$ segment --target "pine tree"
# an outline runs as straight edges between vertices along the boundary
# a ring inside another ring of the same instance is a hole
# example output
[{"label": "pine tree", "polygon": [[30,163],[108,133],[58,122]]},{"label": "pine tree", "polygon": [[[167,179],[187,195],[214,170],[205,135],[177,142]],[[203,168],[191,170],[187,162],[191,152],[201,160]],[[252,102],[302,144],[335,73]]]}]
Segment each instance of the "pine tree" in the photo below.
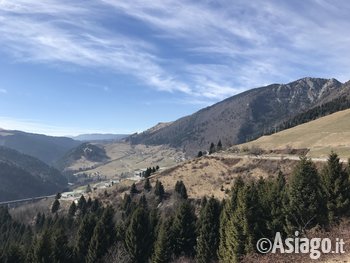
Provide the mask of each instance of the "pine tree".
[{"label": "pine tree", "polygon": [[88,250],[91,238],[93,234],[96,223],[96,218],[92,215],[85,215],[80,225],[78,230],[77,239],[76,237],[75,255],[77,259],[82,261],[83,263],[88,251]]},{"label": "pine tree", "polygon": [[284,207],[286,199],[286,183],[285,176],[279,171],[278,177],[272,182],[269,193],[266,193],[268,200],[268,211],[266,210],[266,214],[269,214],[269,220],[267,220],[267,226],[270,233],[268,235],[269,237],[273,237],[277,231],[284,234],[285,216],[285,209]]},{"label": "pine tree", "polygon": [[138,193],[138,191],[135,183],[133,183],[130,190],[130,195],[132,196]]},{"label": "pine tree", "polygon": [[1,254],[1,249],[0,252],[0,262],[12,263],[25,262],[25,255],[23,251],[19,245],[15,244],[10,244],[4,251],[2,255]]},{"label": "pine tree", "polygon": [[235,262],[239,262],[240,256],[244,254],[245,246],[244,230],[243,227],[245,218],[245,199],[243,193],[245,188],[245,184],[241,176],[236,178],[236,179],[233,187],[231,191],[231,196],[230,200],[225,201],[223,205],[223,209],[220,216],[220,227],[219,231],[220,239],[218,253],[221,262],[228,263]]},{"label": "pine tree", "polygon": [[52,261],[51,254],[50,254],[52,246],[51,247],[51,242],[50,235],[49,231],[46,229],[41,236],[37,238],[33,245],[33,262],[47,263],[51,263]]},{"label": "pine tree", "polygon": [[262,237],[267,236],[268,232],[267,223],[270,219],[268,215],[267,208],[267,197],[269,185],[262,177],[258,182],[252,182],[246,185],[246,187],[242,193],[243,197],[242,198],[243,205],[245,210],[244,213],[245,218],[243,228],[244,226],[244,234],[246,239],[244,251],[246,254],[254,252],[256,248],[256,244],[258,240]]},{"label": "pine tree", "polygon": [[196,217],[194,212],[194,208],[189,201],[183,201],[177,209],[175,215],[172,230],[174,234],[174,252],[176,256],[181,256],[181,255],[193,257],[196,243]]},{"label": "pine tree", "polygon": [[52,244],[51,259],[53,263],[66,262],[70,262],[72,259],[72,252],[68,245],[68,238],[65,233],[63,229],[64,228],[59,228],[53,233],[52,238]]},{"label": "pine tree", "polygon": [[55,200],[52,205],[51,210],[52,213],[56,213],[59,209],[60,207],[60,203],[58,199],[55,199]]},{"label": "pine tree", "polygon": [[145,192],[146,191],[148,192],[151,191],[152,187],[150,183],[150,182],[149,178],[146,178],[144,185]]},{"label": "pine tree", "polygon": [[139,201],[138,206],[144,208],[146,210],[148,210],[148,205],[147,200],[145,195],[144,194],[140,197]]},{"label": "pine tree", "polygon": [[101,260],[106,248],[104,243],[104,235],[108,233],[106,233],[101,221],[99,221],[94,229],[94,230],[89,246],[86,258],[86,263],[93,263],[102,262]]},{"label": "pine tree", "polygon": [[38,213],[35,220],[35,226],[37,229],[41,229],[44,225],[45,221],[46,217],[45,219],[45,214],[43,213],[42,215],[39,211]]},{"label": "pine tree", "polygon": [[203,263],[215,261],[217,260],[217,253],[219,242],[219,230],[220,206],[219,202],[212,196],[206,203],[202,210],[200,214],[199,222],[197,243],[196,252],[196,262]]},{"label": "pine tree", "polygon": [[130,223],[126,231],[125,236],[125,247],[132,259],[132,262],[139,263],[144,263],[148,261],[149,254],[150,250],[152,244],[149,244],[149,235],[150,231],[148,215],[146,211],[143,208],[139,207],[132,214]]},{"label": "pine tree", "polygon": [[[153,244],[155,243],[158,233],[160,224],[159,226],[160,215],[158,209],[151,209],[149,213],[149,224],[150,228],[149,241]],[[151,247],[150,255],[154,254],[153,253],[154,246]]]},{"label": "pine tree", "polygon": [[211,143],[209,151],[209,154],[211,154],[215,152],[216,151],[214,143]]},{"label": "pine tree", "polygon": [[219,255],[221,262],[231,262],[233,263],[240,262],[242,257],[246,254],[254,252],[257,239],[261,237],[260,232],[263,232],[265,222],[261,218],[262,214],[261,205],[259,202],[259,194],[258,196],[259,189],[256,183],[253,182],[249,184],[240,185],[241,181],[237,181],[233,189],[231,199],[231,207],[225,203],[224,212],[220,219],[225,221],[219,226],[224,229],[220,229],[220,237],[224,240],[220,240],[219,251]]},{"label": "pine tree", "polygon": [[222,143],[220,139],[217,145],[217,151],[221,151],[222,149]]},{"label": "pine tree", "polygon": [[172,247],[173,243],[173,237],[171,229],[172,222],[172,218],[168,219],[169,220],[164,219],[161,224],[158,233],[154,248],[154,252],[151,261],[153,263],[166,263],[170,262],[172,257],[173,251]]},{"label": "pine tree", "polygon": [[187,199],[188,197],[186,188],[183,182],[184,181],[177,181],[175,187],[175,192],[177,195],[179,197],[183,199]]},{"label": "pine tree", "polygon": [[90,207],[91,212],[95,213],[98,212],[101,206],[99,200],[100,199],[95,198],[93,202],[92,201],[91,209]]},{"label": "pine tree", "polygon": [[73,201],[69,208],[68,215],[68,216],[73,217],[74,217],[75,213],[76,213],[77,207],[74,201]]},{"label": "pine tree", "polygon": [[92,205],[92,200],[90,196],[89,197],[86,203],[87,210],[88,209],[90,209]]},{"label": "pine tree", "polygon": [[197,155],[198,159],[199,158],[203,156],[203,152],[201,151],[199,151]]},{"label": "pine tree", "polygon": [[86,193],[91,193],[92,191],[90,184],[88,184],[86,188]]},{"label": "pine tree", "polygon": [[328,218],[330,222],[338,222],[341,217],[347,214],[350,208],[350,202],[349,198],[350,188],[349,177],[346,171],[343,167],[337,154],[333,152],[329,155],[328,160],[322,171],[321,175],[321,179],[324,192],[325,192],[327,209],[328,209]]},{"label": "pine tree", "polygon": [[286,232],[293,233],[296,229],[303,233],[305,229],[312,228],[318,224],[323,225],[327,222],[326,214],[327,214],[324,197],[321,187],[318,172],[313,162],[305,157],[302,157],[294,170],[293,175],[290,181],[288,189],[287,222]]},{"label": "pine tree", "polygon": [[77,207],[80,211],[81,214],[84,215],[86,211],[87,207],[86,200],[84,196],[85,195],[81,195],[80,199],[78,201]]},{"label": "pine tree", "polygon": [[122,208],[124,212],[125,217],[129,217],[129,215],[133,212],[134,206],[130,195],[126,194],[124,197],[122,205]]},{"label": "pine tree", "polygon": [[146,179],[147,178],[151,175],[153,171],[152,168],[148,167],[150,168],[147,168],[143,175]]},{"label": "pine tree", "polygon": [[220,260],[220,262],[229,263],[230,261],[230,252],[232,249],[227,241],[228,237],[228,223],[233,213],[232,210],[232,206],[230,201],[228,200],[223,200],[222,206],[222,210],[220,215],[219,240],[218,256]]},{"label": "pine tree", "polygon": [[157,180],[155,186],[154,194],[157,196],[158,196],[159,200],[162,201],[164,197],[165,191],[163,186],[161,182]]},{"label": "pine tree", "polygon": [[111,206],[107,206],[104,210],[101,218],[96,225],[93,232],[89,246],[87,257],[86,261],[90,263],[98,262],[102,262],[102,258],[113,244],[115,240],[116,233],[113,219],[114,215],[114,211]]}]

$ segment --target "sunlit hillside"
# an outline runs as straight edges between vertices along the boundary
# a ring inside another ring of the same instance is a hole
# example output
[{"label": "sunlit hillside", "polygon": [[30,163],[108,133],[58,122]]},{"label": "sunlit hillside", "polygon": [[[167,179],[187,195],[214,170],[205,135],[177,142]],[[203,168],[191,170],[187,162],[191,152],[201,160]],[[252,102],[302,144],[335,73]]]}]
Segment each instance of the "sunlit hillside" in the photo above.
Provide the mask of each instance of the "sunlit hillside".
[{"label": "sunlit hillside", "polygon": [[250,147],[254,146],[259,147],[265,150],[283,149],[290,148],[298,149],[303,148],[309,148],[308,156],[313,157],[326,157],[332,150],[338,153],[343,158],[350,158],[350,110],[345,110],[321,118],[268,136],[264,136],[256,140],[241,145],[238,147]]}]

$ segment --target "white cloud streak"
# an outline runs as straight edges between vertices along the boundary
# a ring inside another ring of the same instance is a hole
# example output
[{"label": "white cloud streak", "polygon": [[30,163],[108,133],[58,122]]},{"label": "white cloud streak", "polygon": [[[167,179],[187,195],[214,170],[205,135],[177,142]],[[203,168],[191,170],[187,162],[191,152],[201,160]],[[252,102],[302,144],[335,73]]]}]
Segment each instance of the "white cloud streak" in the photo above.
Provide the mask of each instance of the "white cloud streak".
[{"label": "white cloud streak", "polygon": [[[191,90],[186,84],[179,81],[157,64],[157,58],[149,52],[151,46],[141,40],[134,40],[108,31],[84,20],[86,14],[92,15],[88,9],[72,8],[65,2],[45,1],[38,4],[31,1],[20,1],[15,4],[0,4],[0,41],[3,47],[13,54],[19,61],[52,63],[50,62],[69,63],[81,66],[94,67],[103,67],[119,73],[132,75],[148,85],[163,91],[179,91],[190,94]],[[36,15],[43,14],[52,16],[48,21],[44,21]],[[21,14],[21,19],[14,18]],[[34,16],[32,10],[36,10]],[[66,9],[70,17],[65,13]]]},{"label": "white cloud streak", "polygon": [[7,130],[19,130],[27,132],[31,132],[35,133],[44,134],[55,136],[77,135],[86,132],[79,131],[79,129],[70,128],[44,124],[39,121],[27,119],[17,119],[6,117],[4,117],[0,116],[0,120],[1,128]]},{"label": "white cloud streak", "polygon": [[[85,67],[102,67],[117,73],[130,75],[147,85],[162,91],[175,92],[182,92],[196,100],[219,100],[247,89],[269,83],[285,82],[305,76],[335,77],[345,82],[349,77],[350,61],[347,56],[350,52],[350,21],[348,17],[350,6],[348,1],[331,1],[323,0],[282,2],[273,0],[244,1],[238,0],[233,2],[228,0],[218,1],[156,0],[151,1],[135,0],[131,1],[115,0],[73,1],[59,0],[18,0],[16,1],[0,1],[0,44],[19,61],[46,63],[69,63]],[[112,6],[115,14],[130,17],[139,21],[140,30],[147,28],[153,30],[149,38],[133,37],[126,33],[112,31],[102,26],[99,19],[110,12]],[[164,55],[158,50],[163,48],[162,41],[171,42],[180,56],[175,60]]]},{"label": "white cloud streak", "polygon": [[[224,67],[231,68],[232,75],[228,82],[235,84],[235,89],[253,87],[262,83],[269,83],[283,80],[287,81],[307,75],[319,74],[323,76],[336,77],[343,81],[348,79],[350,62],[346,55],[350,53],[349,38],[350,21],[347,17],[350,10],[350,5],[348,1],[332,1],[322,0],[290,2],[272,1],[224,1],[193,2],[184,0],[175,1],[171,0],[155,0],[150,3],[140,0],[131,1],[101,0],[116,8],[119,12],[123,12],[140,20],[163,32],[164,36],[169,38],[180,39],[191,46],[190,51],[203,55],[212,56],[216,63],[222,63]],[[215,80],[216,86],[221,87],[217,93],[225,90],[230,91],[225,84]],[[223,80],[229,78],[222,73]],[[212,64],[205,70],[210,71]],[[214,70],[212,74],[220,74]]]},{"label": "white cloud streak", "polygon": [[111,133],[130,134],[135,131],[117,130],[96,130],[86,129],[75,127],[67,127],[55,125],[48,124],[39,120],[27,119],[15,118],[3,116],[0,116],[0,133],[1,129],[10,130],[18,130],[31,133],[43,134],[53,136],[75,136],[80,134],[101,133]]}]

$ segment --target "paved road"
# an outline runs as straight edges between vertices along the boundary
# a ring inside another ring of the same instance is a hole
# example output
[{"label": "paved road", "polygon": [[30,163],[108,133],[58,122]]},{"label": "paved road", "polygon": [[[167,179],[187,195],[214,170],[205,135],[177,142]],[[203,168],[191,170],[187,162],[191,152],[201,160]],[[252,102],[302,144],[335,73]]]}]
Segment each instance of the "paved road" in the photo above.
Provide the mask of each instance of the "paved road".
[{"label": "paved road", "polygon": [[55,197],[57,195],[49,195],[47,196],[43,196],[30,198],[22,199],[7,201],[0,202],[0,206],[5,205],[21,203],[26,202],[33,201],[37,201],[42,199]]},{"label": "paved road", "polygon": [[[212,156],[215,156],[233,158],[255,159],[272,160],[300,160],[300,156],[284,155],[275,156],[263,155],[258,155],[260,156],[252,155],[242,155],[222,153],[217,153]],[[319,162],[325,162],[329,159],[327,158],[312,158],[311,157],[312,161]],[[349,161],[346,159],[340,159],[341,162],[347,163]]]}]

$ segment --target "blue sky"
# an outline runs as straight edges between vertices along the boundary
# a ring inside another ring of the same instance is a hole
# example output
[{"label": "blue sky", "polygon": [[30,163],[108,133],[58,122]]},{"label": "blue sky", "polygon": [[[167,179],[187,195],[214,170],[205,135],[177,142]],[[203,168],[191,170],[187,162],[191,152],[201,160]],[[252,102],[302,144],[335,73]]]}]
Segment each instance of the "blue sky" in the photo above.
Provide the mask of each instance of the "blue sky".
[{"label": "blue sky", "polygon": [[246,1],[221,0],[216,1],[154,0],[150,1],[134,0],[84,0],[0,0],[0,127],[54,135],[69,135],[94,132],[130,133],[144,130],[162,121],[171,121],[248,89],[274,83],[286,83],[306,76],[338,79],[343,82],[350,79],[350,1],[313,0],[279,1],[266,0]]}]

